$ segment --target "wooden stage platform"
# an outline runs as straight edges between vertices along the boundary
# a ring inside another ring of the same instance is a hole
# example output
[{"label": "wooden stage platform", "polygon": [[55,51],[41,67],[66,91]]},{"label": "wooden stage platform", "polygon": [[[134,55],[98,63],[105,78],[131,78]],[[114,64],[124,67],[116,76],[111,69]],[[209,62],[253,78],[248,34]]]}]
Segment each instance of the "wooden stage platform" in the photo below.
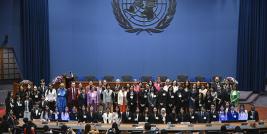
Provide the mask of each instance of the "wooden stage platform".
[{"label": "wooden stage platform", "polygon": [[[220,131],[222,125],[226,125],[227,130],[230,131],[234,130],[235,126],[240,126],[242,130],[248,131],[253,130],[257,130],[260,132],[267,132],[267,121],[263,121],[260,123],[253,121],[249,121],[247,122],[242,122],[222,123],[218,122],[206,123],[191,124],[186,123],[182,124],[155,124],[151,125],[161,130],[164,129],[168,131],[168,133],[185,132],[197,132],[195,131],[202,132],[212,131],[217,132],[215,131]],[[85,123],[78,123],[77,121],[63,122],[53,122],[43,123],[39,120],[33,120],[33,121],[37,126],[39,128],[43,128],[44,125],[48,125],[51,128],[56,129],[60,129],[61,125],[66,125],[71,128],[75,130],[82,129],[84,129],[85,125]],[[140,132],[144,130],[143,125],[144,127],[144,123],[140,123],[142,124],[122,124],[118,127],[123,133],[126,132]],[[104,132],[110,128],[111,128],[111,124],[90,124],[101,132]],[[21,118],[19,121],[19,127],[23,125],[23,122]]]}]

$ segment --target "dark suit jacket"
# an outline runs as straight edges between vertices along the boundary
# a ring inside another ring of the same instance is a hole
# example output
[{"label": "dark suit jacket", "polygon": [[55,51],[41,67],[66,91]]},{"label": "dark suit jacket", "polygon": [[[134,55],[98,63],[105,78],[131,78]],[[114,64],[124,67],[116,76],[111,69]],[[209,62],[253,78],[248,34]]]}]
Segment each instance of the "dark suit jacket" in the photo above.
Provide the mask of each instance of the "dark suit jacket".
[{"label": "dark suit jacket", "polygon": [[259,121],[259,116],[257,111],[249,111],[248,114],[248,120],[252,120]]},{"label": "dark suit jacket", "polygon": [[87,119],[87,113],[85,112],[80,111],[79,113],[78,111],[78,122],[87,122],[88,117]]},{"label": "dark suit jacket", "polygon": [[199,112],[197,116],[198,116],[198,123],[208,123],[209,121],[209,114],[206,112],[205,111],[202,115],[202,112]]},{"label": "dark suit jacket", "polygon": [[238,112],[234,111],[233,115],[231,111],[228,112],[227,113],[227,120],[232,121],[238,120]]},{"label": "dark suit jacket", "polygon": [[214,111],[215,112],[209,112],[209,116],[210,122],[214,121],[218,121],[219,119],[219,117],[218,112]]},{"label": "dark suit jacket", "polygon": [[156,115],[154,114],[150,114],[149,118],[149,122],[152,124],[159,124],[163,123],[162,120],[162,119],[161,115],[157,114]]},{"label": "dark suit jacket", "polygon": [[87,122],[92,123],[90,122],[96,123],[97,121],[97,117],[96,113],[93,112],[91,115],[91,113],[87,113]]},{"label": "dark suit jacket", "polygon": [[82,92],[80,95],[79,93],[78,100],[78,106],[81,107],[84,105],[86,106],[87,104],[87,97],[86,96],[88,95],[84,94],[83,96]]},{"label": "dark suit jacket", "polygon": [[127,113],[125,112],[123,112],[122,115],[122,123],[132,123],[133,121],[133,115],[130,111],[127,117]]},{"label": "dark suit jacket", "polygon": [[138,117],[137,119],[137,115],[136,112],[133,116],[133,123],[135,123],[142,122],[142,121],[144,118],[142,114],[140,113],[139,112]]}]

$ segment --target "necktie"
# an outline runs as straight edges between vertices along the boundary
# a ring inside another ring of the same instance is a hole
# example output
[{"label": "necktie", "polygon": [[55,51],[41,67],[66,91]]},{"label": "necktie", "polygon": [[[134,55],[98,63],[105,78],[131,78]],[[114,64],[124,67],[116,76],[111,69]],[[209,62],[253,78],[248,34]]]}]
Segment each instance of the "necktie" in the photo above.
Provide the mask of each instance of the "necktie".
[{"label": "necktie", "polygon": [[74,100],[74,88],[72,88],[72,100]]}]

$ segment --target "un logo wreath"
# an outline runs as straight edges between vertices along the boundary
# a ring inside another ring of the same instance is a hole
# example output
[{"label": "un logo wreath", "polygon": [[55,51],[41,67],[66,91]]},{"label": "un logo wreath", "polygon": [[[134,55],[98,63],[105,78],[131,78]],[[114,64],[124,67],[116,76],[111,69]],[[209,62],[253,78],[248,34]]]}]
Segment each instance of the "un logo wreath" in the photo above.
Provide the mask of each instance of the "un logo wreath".
[{"label": "un logo wreath", "polygon": [[134,27],[132,23],[123,15],[122,10],[120,6],[120,0],[113,0],[112,3],[113,12],[118,23],[126,32],[131,33],[136,33],[136,35],[140,34],[142,32],[146,32],[152,35],[152,33],[160,33],[164,31],[170,24],[173,18],[176,11],[176,0],[168,0],[169,4],[167,11],[165,14],[165,16],[161,19],[152,27]]}]

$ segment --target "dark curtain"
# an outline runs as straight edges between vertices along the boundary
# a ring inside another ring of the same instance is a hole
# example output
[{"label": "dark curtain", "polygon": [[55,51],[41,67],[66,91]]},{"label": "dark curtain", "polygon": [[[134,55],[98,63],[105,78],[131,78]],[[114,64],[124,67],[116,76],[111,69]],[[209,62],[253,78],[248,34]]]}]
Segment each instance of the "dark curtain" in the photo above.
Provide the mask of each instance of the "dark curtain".
[{"label": "dark curtain", "polygon": [[239,90],[248,90],[256,92],[261,92],[264,90],[265,86],[266,62],[266,57],[267,33],[267,0],[240,0],[240,4],[239,27],[238,37],[237,60],[237,79],[239,82]]},{"label": "dark curtain", "polygon": [[33,81],[35,84],[39,84],[40,80],[40,79],[44,79],[49,82],[50,74],[50,58],[49,53],[50,55],[49,48],[49,33],[48,22],[49,24],[48,17],[48,0],[22,0],[21,3],[21,15],[22,49],[22,54],[23,78],[26,79]]}]

